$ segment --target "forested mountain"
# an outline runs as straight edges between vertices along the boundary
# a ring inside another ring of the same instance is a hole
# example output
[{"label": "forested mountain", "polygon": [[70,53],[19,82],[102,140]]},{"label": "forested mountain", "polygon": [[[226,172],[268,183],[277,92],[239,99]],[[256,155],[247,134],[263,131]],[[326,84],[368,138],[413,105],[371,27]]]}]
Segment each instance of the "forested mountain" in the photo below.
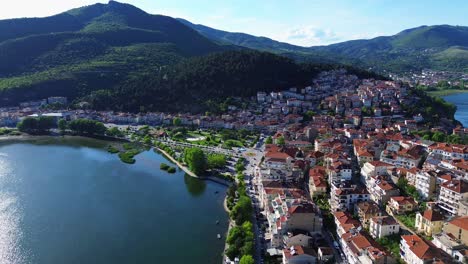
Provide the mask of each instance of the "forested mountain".
[{"label": "forested mountain", "polygon": [[[299,64],[288,58],[270,53],[250,50],[241,51],[237,50],[210,54],[206,56],[193,58],[185,60],[180,63],[164,68],[156,75],[149,75],[129,80],[114,90],[98,90],[83,99],[96,109],[115,109],[123,111],[185,111],[196,112],[209,111],[214,112],[221,111],[220,106],[228,97],[246,97],[255,96],[258,91],[277,91],[294,86],[302,86],[310,84],[315,75],[321,71],[345,67],[343,65],[317,64]],[[364,78],[383,78],[372,73],[349,67],[346,67],[349,72]]]},{"label": "forested mountain", "polygon": [[207,37],[220,43],[232,44],[254,49],[268,51],[288,56],[301,61],[313,61],[342,63],[358,65],[382,72],[389,71],[398,73],[429,68],[436,70],[463,71],[468,72],[468,27],[443,25],[433,26],[426,26],[405,30],[393,36],[378,37],[373,39],[348,41],[326,46],[302,47],[276,41],[263,37],[258,37],[241,33],[233,33],[193,24],[183,19],[178,20],[191,27]]},{"label": "forested mountain", "polygon": [[187,57],[197,56],[237,48],[229,45],[218,45],[173,18],[159,15],[151,15],[131,5],[111,1],[107,4],[97,4],[76,9],[52,17],[2,20],[0,26],[0,104],[11,104],[25,100],[43,98],[52,95],[62,95],[70,97],[83,96],[96,89],[110,89],[128,79],[143,75],[156,73],[164,66],[176,63]]},{"label": "forested mountain", "polygon": [[[250,50],[233,44],[213,41],[175,19],[159,15],[151,15],[131,5],[111,1],[107,4],[97,4],[76,9],[52,17],[4,20],[0,22],[0,106],[13,105],[23,101],[41,99],[50,96],[65,96],[76,102],[87,102],[95,109],[118,110],[135,112],[152,110],[169,111],[218,111],[221,103],[229,96],[253,96],[258,91],[277,90],[308,83],[319,70],[343,67],[339,65],[309,64],[299,64],[291,59],[269,53]],[[349,68],[354,73],[366,75],[370,73]]]}]

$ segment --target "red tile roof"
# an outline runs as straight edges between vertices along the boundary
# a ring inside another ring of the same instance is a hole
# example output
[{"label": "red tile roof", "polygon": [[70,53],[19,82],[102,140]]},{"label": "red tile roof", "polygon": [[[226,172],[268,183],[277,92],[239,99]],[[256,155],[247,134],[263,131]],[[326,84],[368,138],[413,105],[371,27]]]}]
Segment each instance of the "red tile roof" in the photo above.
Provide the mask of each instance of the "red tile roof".
[{"label": "red tile roof", "polygon": [[456,226],[462,229],[467,230],[468,230],[468,216],[465,216],[461,217],[457,217],[448,223]]},{"label": "red tile roof", "polygon": [[439,213],[438,211],[431,210],[427,210],[423,212],[422,216],[426,219],[432,222],[437,221],[442,221],[444,220],[444,216]]},{"label": "red tile roof", "polygon": [[402,239],[406,241],[406,243],[409,247],[410,250],[420,259],[424,260],[428,260],[436,258],[440,258],[441,256],[440,250],[428,242],[426,242],[418,236],[416,235],[404,235],[403,234]]},{"label": "red tile roof", "polygon": [[464,193],[468,192],[468,182],[461,180],[450,180],[452,181],[448,181],[441,184],[441,187],[443,187],[455,192],[460,193]]}]

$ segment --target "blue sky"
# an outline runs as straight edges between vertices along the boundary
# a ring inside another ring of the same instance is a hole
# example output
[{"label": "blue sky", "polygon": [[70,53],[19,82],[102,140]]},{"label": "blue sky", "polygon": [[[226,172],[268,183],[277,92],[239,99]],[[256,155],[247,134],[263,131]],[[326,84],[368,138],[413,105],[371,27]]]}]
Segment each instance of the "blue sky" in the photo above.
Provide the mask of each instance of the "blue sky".
[{"label": "blue sky", "polygon": [[[370,38],[381,35],[392,35],[405,29],[422,25],[450,24],[468,26],[468,0],[329,0],[322,1],[314,0],[192,0],[120,0],[124,2],[133,4],[152,14],[162,14],[170,16],[184,18],[193,22],[228,31],[243,32],[259,36],[265,36],[278,40],[303,46],[324,45],[353,39]],[[42,17],[65,11],[72,8],[104,1],[96,0],[2,0],[0,11],[0,19],[20,17]]]}]

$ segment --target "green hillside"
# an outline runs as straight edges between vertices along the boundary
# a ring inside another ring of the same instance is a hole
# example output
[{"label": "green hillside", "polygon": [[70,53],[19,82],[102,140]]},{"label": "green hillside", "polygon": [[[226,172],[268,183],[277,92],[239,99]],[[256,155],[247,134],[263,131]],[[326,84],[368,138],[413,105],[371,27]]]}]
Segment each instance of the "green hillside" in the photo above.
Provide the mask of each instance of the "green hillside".
[{"label": "green hillside", "polygon": [[26,100],[42,98],[53,95],[60,95],[74,97],[86,94],[96,89],[110,89],[125,80],[144,74],[154,74],[163,66],[176,63],[185,58],[231,49],[233,46],[221,46],[216,44],[174,19],[166,16],[152,15],[130,5],[112,1],[107,4],[98,4],[77,9],[51,17],[43,18],[1,20],[0,25],[0,104],[7,105]]},{"label": "green hillside", "polygon": [[258,37],[241,33],[233,33],[193,24],[185,20],[178,20],[191,27],[207,37],[217,42],[237,45],[249,48],[272,52],[290,57],[296,60],[301,61],[340,63],[359,65],[364,68],[371,68],[380,72],[397,72],[416,71],[426,68],[437,70],[462,71],[468,72],[468,61],[461,57],[453,56],[456,49],[458,54],[463,54],[468,46],[468,27],[443,25],[435,26],[426,26],[405,30],[393,36],[387,36],[366,40],[353,40],[326,46],[308,47],[302,47],[276,41],[263,37]]},{"label": "green hillside", "polygon": [[[221,111],[221,104],[229,97],[246,97],[255,96],[258,91],[282,90],[294,86],[301,86],[308,85],[316,74],[324,70],[329,70],[344,67],[340,65],[318,64],[298,64],[291,59],[266,52],[250,51],[227,51],[189,59],[163,69],[157,74],[141,76],[127,81],[112,90],[100,90],[82,98],[96,109],[115,109],[134,112],[142,110],[149,111],[180,111],[201,112],[205,111],[216,112]],[[382,78],[374,74],[348,67],[348,71],[362,77]]]}]

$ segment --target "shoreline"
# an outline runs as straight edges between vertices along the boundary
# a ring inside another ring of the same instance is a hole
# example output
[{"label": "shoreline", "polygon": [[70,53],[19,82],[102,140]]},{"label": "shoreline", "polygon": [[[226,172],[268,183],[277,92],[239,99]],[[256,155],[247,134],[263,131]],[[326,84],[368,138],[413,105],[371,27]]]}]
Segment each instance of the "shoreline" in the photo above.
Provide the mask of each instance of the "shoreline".
[{"label": "shoreline", "polygon": [[436,97],[440,97],[442,98],[446,96],[450,96],[459,94],[463,94],[468,93],[468,90],[438,90],[440,91],[436,91],[426,92],[431,96]]},{"label": "shoreline", "polygon": [[197,175],[192,172],[186,167],[176,160],[166,152],[163,150],[157,147],[153,147],[162,153],[165,157],[175,164],[182,170],[190,176],[195,178],[202,179],[204,179],[203,178]]},{"label": "shoreline", "polygon": [[227,241],[227,237],[230,231],[234,225],[233,221],[229,215],[230,213],[230,211],[227,206],[227,193],[226,195],[223,202],[223,205],[224,209],[228,214],[228,220],[229,218],[228,228],[225,234],[224,242],[224,247],[222,253],[222,264],[226,263],[225,262],[225,259],[226,257],[224,253],[228,247]]}]

